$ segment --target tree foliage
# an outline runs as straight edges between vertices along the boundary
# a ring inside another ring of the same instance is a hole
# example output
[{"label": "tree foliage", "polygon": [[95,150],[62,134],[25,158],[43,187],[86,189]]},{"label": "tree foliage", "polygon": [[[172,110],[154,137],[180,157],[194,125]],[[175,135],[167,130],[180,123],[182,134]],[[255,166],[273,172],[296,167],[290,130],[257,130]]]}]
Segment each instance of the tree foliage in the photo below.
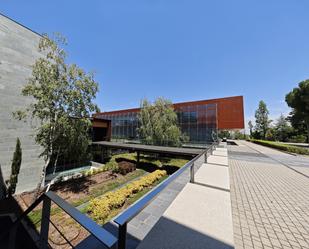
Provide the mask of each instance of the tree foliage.
[{"label": "tree foliage", "polygon": [[9,195],[13,195],[14,194],[16,190],[16,186],[18,181],[18,175],[20,170],[22,159],[22,153],[21,144],[19,138],[17,138],[15,150],[13,156],[13,158],[11,168],[11,172],[8,189],[8,193]]},{"label": "tree foliage", "polygon": [[277,120],[274,128],[275,138],[276,140],[284,142],[287,142],[292,133],[292,128],[289,124],[286,118],[282,113]]},{"label": "tree foliage", "polygon": [[139,114],[139,124],[138,133],[141,140],[146,144],[158,145],[173,146],[179,146],[185,137],[183,136],[179,127],[178,126],[178,120],[177,115],[173,108],[172,104],[170,101],[163,98],[159,98],[152,103],[145,99],[141,101],[141,110]]},{"label": "tree foliage", "polygon": [[218,134],[218,137],[222,139],[224,138],[229,139],[231,138],[231,133],[227,130],[220,130]]},{"label": "tree foliage", "polygon": [[253,134],[253,125],[251,120],[249,120],[248,124],[250,135],[251,138]]},{"label": "tree foliage", "polygon": [[299,83],[298,87],[294,88],[292,91],[287,94],[285,99],[288,106],[292,108],[293,110],[290,118],[292,125],[299,129],[301,125],[305,125],[307,132],[307,139],[309,143],[309,80],[306,80]]},{"label": "tree foliage", "polygon": [[89,131],[91,124],[89,118],[91,114],[98,109],[93,102],[98,90],[98,85],[95,81],[92,73],[87,73],[76,65],[66,63],[66,54],[62,47],[66,41],[61,37],[54,40],[45,35],[40,41],[39,46],[39,52],[44,55],[36,61],[33,67],[32,74],[22,91],[23,96],[30,96],[35,100],[24,110],[20,110],[15,113],[15,117],[22,119],[26,119],[30,118],[39,122],[36,131],[35,141],[44,148],[41,155],[45,160],[45,165],[43,169],[40,185],[44,179],[46,167],[50,165],[56,165],[58,160],[62,158],[69,158],[80,162],[89,156],[87,149],[90,142]]},{"label": "tree foliage", "polygon": [[256,122],[255,128],[255,132],[258,133],[261,138],[265,139],[266,137],[267,130],[269,129],[269,124],[270,126],[271,121],[268,116],[269,115],[269,111],[268,110],[265,102],[261,100],[259,103],[259,106],[255,113],[255,117],[256,119],[255,124]]},{"label": "tree foliage", "polygon": [[237,130],[233,132],[233,135],[234,139],[240,140],[244,140],[248,138],[246,134],[238,130]]}]

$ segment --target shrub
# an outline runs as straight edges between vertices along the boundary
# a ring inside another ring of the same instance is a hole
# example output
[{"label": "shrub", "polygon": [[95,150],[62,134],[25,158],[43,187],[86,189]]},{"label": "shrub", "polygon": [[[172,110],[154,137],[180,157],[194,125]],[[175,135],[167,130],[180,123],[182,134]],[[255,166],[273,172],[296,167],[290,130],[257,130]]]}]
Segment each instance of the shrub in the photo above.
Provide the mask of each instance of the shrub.
[{"label": "shrub", "polygon": [[307,139],[307,137],[303,135],[295,135],[297,136],[292,136],[289,140],[289,142],[298,143],[305,143]]},{"label": "shrub", "polygon": [[138,180],[134,181],[123,187],[113,192],[106,193],[101,197],[91,200],[87,208],[87,212],[90,216],[93,219],[97,222],[101,224],[105,222],[109,215],[111,210],[119,208],[123,206],[128,198],[137,193],[143,190],[143,189],[152,185],[158,180],[167,174],[165,170],[157,170],[143,177]]},{"label": "shrub", "polygon": [[276,149],[277,149],[288,152],[300,154],[309,155],[309,151],[308,149],[281,143],[274,142],[262,140],[261,140],[252,139],[248,140],[254,143],[269,147]]},{"label": "shrub", "polygon": [[109,170],[117,171],[118,167],[118,163],[116,162],[114,158],[113,157],[110,161],[105,164],[106,168]]},{"label": "shrub", "polygon": [[81,172],[82,176],[85,177],[91,176],[96,174],[104,172],[110,170],[116,171],[118,168],[118,164],[113,158],[112,160],[104,165],[101,166],[101,167],[93,169],[85,170]]},{"label": "shrub", "polygon": [[135,153],[125,153],[123,154],[119,154],[114,156],[114,158],[115,160],[120,159],[125,159],[133,161],[136,161],[136,157]]},{"label": "shrub", "polygon": [[134,163],[127,161],[122,161],[118,163],[119,171],[120,174],[125,175],[128,173],[133,171],[136,170],[136,165]]},{"label": "shrub", "polygon": [[19,138],[17,138],[16,143],[15,151],[13,155],[13,158],[11,168],[11,173],[9,183],[8,191],[9,195],[11,195],[15,193],[16,187],[18,180],[18,175],[20,170],[22,158],[22,153],[21,144]]}]

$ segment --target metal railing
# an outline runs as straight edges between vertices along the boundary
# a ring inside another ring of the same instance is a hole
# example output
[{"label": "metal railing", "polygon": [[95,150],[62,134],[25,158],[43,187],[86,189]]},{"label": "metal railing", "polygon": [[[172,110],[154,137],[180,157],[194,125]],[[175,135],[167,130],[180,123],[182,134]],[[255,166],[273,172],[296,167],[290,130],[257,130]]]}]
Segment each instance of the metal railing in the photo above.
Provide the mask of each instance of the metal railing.
[{"label": "metal railing", "polygon": [[[212,143],[209,147],[178,170],[127,209],[116,218],[113,220],[118,226],[118,238],[100,226],[88,217],[72,206],[52,191],[47,192],[43,194],[19,217],[15,220],[10,228],[4,233],[0,235],[0,240],[9,234],[9,248],[15,249],[16,233],[16,229],[23,219],[42,202],[43,202],[40,236],[39,245],[40,248],[45,249],[49,248],[48,238],[49,228],[49,224],[55,225],[50,219],[51,207],[51,203],[54,203],[64,211],[91,234],[100,242],[108,248],[116,248],[118,243],[118,249],[126,249],[127,224],[152,202],[155,197],[160,193],[173,181],[185,171],[190,168],[190,182],[194,184],[195,166],[195,162],[203,156],[206,164],[208,156],[212,154],[218,143]],[[72,248],[73,246],[57,228],[56,229],[60,234],[68,243]]]},{"label": "metal railing", "polygon": [[[39,237],[39,249],[45,249],[49,248],[48,236],[49,230],[49,224],[56,225],[50,220],[51,206],[52,202],[58,206],[78,223],[83,227],[101,243],[105,246],[109,248],[116,248],[117,238],[109,232],[100,226],[91,219],[72,206],[53,192],[49,191],[41,195],[23,214],[14,221],[11,227],[5,233],[0,235],[0,240],[9,234],[9,249],[15,249],[16,233],[17,227],[26,216],[38,206],[42,202],[43,202],[41,226]],[[62,237],[67,241],[63,234],[59,231]],[[67,243],[72,247],[73,247],[71,243]]]},{"label": "metal railing", "polygon": [[190,182],[194,184],[195,166],[195,162],[204,155],[204,161],[206,164],[208,156],[212,154],[218,143],[212,143],[209,147],[178,170],[161,183],[147,194],[140,199],[118,216],[114,221],[118,226],[118,249],[125,249],[126,247],[127,228],[127,224],[152,202],[153,199],[166,187],[174,180],[186,170],[190,167]]}]

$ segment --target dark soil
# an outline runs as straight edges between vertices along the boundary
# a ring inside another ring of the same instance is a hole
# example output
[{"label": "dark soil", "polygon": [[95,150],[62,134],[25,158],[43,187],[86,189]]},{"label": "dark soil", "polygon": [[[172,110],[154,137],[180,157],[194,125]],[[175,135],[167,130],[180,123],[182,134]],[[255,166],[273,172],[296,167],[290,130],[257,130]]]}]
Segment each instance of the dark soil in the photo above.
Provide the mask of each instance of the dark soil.
[{"label": "dark soil", "polygon": [[[110,180],[123,177],[121,174],[117,174],[110,171],[99,173],[94,175],[77,179],[73,179],[68,181],[59,183],[52,186],[50,190],[53,191],[62,198],[69,202],[73,202],[87,196],[91,190],[97,187],[103,183]],[[17,196],[18,201],[24,210],[26,208],[31,204],[34,191],[30,192],[25,192]]]}]

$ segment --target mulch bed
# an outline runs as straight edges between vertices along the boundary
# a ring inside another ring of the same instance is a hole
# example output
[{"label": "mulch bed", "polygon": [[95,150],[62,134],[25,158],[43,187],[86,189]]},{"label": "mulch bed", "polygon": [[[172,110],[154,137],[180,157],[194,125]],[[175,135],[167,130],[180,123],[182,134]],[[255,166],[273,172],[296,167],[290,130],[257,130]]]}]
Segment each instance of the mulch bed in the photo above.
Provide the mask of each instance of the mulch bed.
[{"label": "mulch bed", "polygon": [[[94,175],[77,179],[73,179],[65,182],[62,182],[52,186],[50,190],[55,192],[58,195],[65,200],[69,202],[73,202],[89,195],[90,191],[96,188],[106,182],[113,179],[119,179],[124,177],[120,174],[113,173],[112,171],[107,171],[100,173]],[[31,205],[34,192],[25,192],[15,197],[21,206],[24,210],[30,205]]]}]

